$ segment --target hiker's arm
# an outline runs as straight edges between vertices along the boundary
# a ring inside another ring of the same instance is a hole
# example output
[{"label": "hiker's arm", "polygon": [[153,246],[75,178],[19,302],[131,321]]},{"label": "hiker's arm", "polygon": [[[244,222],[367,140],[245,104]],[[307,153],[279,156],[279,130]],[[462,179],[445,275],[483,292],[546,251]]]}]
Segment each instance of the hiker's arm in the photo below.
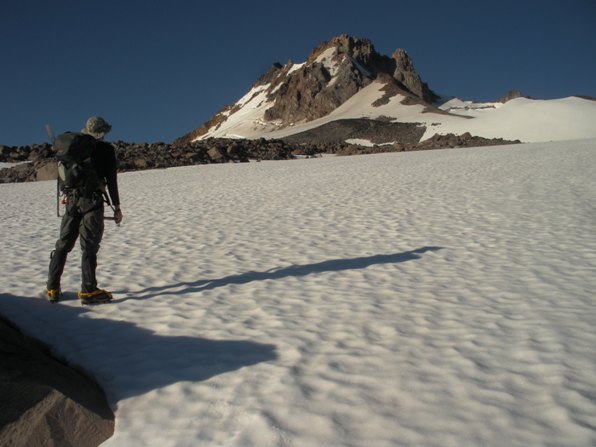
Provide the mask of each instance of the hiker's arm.
[{"label": "hiker's arm", "polygon": [[120,224],[123,218],[123,215],[120,207],[120,203],[117,178],[117,161],[114,148],[110,144],[109,150],[105,151],[107,155],[106,160],[105,178],[107,187],[111,202],[114,207],[114,220],[116,224]]},{"label": "hiker's arm", "polygon": [[107,187],[112,204],[118,209],[120,208],[120,203],[118,187],[117,176],[117,162],[115,152],[112,147],[110,151],[108,151],[108,164],[105,175]]}]

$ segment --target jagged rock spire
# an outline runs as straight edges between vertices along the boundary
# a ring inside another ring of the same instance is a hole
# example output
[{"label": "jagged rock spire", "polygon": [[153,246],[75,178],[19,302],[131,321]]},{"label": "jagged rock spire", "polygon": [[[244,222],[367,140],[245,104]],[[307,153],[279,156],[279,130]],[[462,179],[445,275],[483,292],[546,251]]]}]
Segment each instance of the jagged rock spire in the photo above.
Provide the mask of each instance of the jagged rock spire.
[{"label": "jagged rock spire", "polygon": [[312,51],[305,64],[289,75],[290,67],[274,66],[274,71],[270,70],[259,82],[270,81],[269,97],[274,103],[266,112],[264,118],[269,121],[276,120],[287,122],[309,121],[326,115],[335,109],[361,89],[369,84],[382,74],[389,75],[405,91],[425,101],[432,101],[436,97],[421,80],[415,71],[411,60],[404,50],[397,50],[391,58],[378,54],[370,40],[352,37],[344,34],[323,43]]},{"label": "jagged rock spire", "polygon": [[427,102],[431,103],[437,100],[438,96],[428,88],[427,84],[423,83],[420,77],[415,70],[412,60],[404,49],[396,49],[392,56],[394,64],[393,78],[407,88],[411,93]]}]

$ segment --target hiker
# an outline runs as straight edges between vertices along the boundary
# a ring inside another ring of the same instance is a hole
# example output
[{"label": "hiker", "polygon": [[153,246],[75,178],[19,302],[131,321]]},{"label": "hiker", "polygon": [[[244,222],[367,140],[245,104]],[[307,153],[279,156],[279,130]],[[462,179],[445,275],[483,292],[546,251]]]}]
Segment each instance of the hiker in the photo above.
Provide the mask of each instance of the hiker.
[{"label": "hiker", "polygon": [[[63,297],[60,282],[68,254],[73,248],[78,237],[82,252],[81,266],[82,274],[82,286],[78,296],[83,304],[91,304],[109,301],[112,297],[111,293],[98,288],[96,278],[97,256],[104,229],[104,198],[106,185],[114,211],[114,220],[118,225],[124,217],[120,207],[117,178],[117,164],[114,146],[102,140],[112,128],[103,118],[94,116],[88,119],[85,128],[81,130],[81,134],[68,133],[62,135],[78,135],[91,143],[88,147],[93,147],[90,158],[86,160],[93,175],[85,174],[95,180],[89,187],[89,181],[85,182],[85,187],[68,188],[64,190],[66,202],[66,210],[61,222],[60,235],[51,254],[46,292],[50,302],[57,302]],[[55,142],[57,146],[60,135]],[[92,139],[85,135],[91,135]]]}]

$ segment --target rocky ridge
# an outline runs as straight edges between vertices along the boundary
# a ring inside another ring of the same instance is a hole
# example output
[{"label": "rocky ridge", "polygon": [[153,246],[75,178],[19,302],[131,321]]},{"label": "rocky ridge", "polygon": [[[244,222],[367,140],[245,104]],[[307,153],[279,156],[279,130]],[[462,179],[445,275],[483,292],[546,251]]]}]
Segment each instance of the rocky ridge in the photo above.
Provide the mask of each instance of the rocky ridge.
[{"label": "rocky ridge", "polygon": [[[247,162],[251,159],[256,161],[289,159],[293,157],[291,152],[295,148],[280,140],[239,140],[214,139],[190,144],[180,145],[161,143],[128,143],[120,141],[112,142],[116,151],[119,172],[154,169],[203,164],[235,162]],[[0,169],[0,183],[33,181],[55,179],[57,174],[55,154],[50,144],[14,147],[0,146],[0,162],[16,164],[11,167]]]},{"label": "rocky ridge", "polygon": [[[128,143],[120,141],[113,142],[116,152],[120,172],[156,169],[203,164],[226,163],[235,163],[268,160],[287,160],[302,157],[314,157],[323,153],[345,155],[385,152],[406,151],[519,143],[519,141],[509,141],[501,139],[487,139],[466,134],[461,136],[449,135],[441,136],[437,135],[426,141],[418,142],[426,127],[409,123],[395,123],[378,120],[359,119],[357,120],[338,120],[311,131],[293,135],[282,140],[252,139],[208,139],[182,145],[161,143],[148,144]],[[0,169],[0,183],[39,181],[55,179],[57,175],[57,165],[54,152],[50,144],[14,147],[0,146],[0,162],[14,163],[14,166]],[[371,141],[372,146],[345,142],[353,138],[365,138]],[[392,141],[392,144],[373,145],[382,141]]]}]

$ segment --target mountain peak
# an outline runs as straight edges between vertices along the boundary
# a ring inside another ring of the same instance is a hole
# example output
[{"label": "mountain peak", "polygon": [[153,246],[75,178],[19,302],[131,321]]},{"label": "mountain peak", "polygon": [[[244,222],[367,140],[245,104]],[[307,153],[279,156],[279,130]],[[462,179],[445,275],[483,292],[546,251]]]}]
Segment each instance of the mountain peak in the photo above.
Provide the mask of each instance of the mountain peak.
[{"label": "mountain peak", "polygon": [[[240,110],[244,111],[241,116],[244,121],[249,110],[254,124],[253,131],[260,127],[264,133],[284,128],[302,122],[308,122],[328,115],[360,91],[375,81],[388,85],[387,91],[393,94],[399,93],[424,103],[431,103],[438,98],[421,79],[414,69],[413,62],[404,50],[398,48],[391,58],[378,53],[369,39],[353,37],[342,33],[314,48],[304,63],[298,64],[290,61],[284,65],[276,63],[254,83],[250,91],[234,105],[226,107],[200,128],[181,138],[181,141],[193,140],[213,135]],[[246,123],[242,124],[238,121],[238,127],[246,128]],[[226,135],[235,135],[227,131]]]},{"label": "mountain peak", "polygon": [[344,34],[342,35],[335,37],[329,41],[324,42],[312,51],[307,60],[307,64],[314,61],[323,53],[331,49],[333,49],[336,56],[342,55],[346,55],[360,61],[364,61],[372,54],[377,54],[371,41],[367,39],[357,38]]}]

